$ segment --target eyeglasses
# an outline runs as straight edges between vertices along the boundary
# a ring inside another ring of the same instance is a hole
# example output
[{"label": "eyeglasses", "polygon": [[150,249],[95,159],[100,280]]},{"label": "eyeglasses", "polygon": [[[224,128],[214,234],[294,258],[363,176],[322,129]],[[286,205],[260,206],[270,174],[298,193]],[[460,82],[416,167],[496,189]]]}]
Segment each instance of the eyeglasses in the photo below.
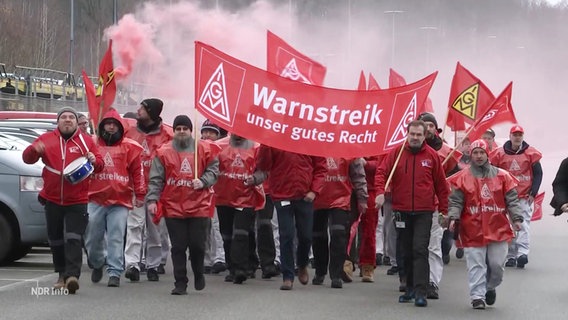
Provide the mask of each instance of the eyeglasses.
[{"label": "eyeglasses", "polygon": [[81,122],[79,123],[78,124],[78,125],[83,126],[87,126],[90,124],[87,122]]}]

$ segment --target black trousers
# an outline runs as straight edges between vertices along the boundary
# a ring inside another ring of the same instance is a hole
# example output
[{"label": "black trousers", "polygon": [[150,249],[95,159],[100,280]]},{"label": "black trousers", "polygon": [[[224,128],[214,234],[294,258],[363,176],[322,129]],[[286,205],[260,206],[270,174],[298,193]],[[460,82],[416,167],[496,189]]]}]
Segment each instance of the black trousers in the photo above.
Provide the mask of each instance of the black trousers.
[{"label": "black trousers", "polygon": [[173,267],[175,283],[175,287],[186,288],[188,283],[187,270],[187,260],[186,251],[189,247],[189,252],[191,256],[191,265],[194,275],[194,279],[203,276],[204,270],[204,264],[205,246],[207,235],[207,228],[210,219],[206,217],[197,217],[195,218],[167,218],[165,219],[171,243],[171,256]]},{"label": "black trousers", "polygon": [[234,274],[235,270],[241,270],[247,272],[256,270],[258,263],[258,259],[256,255],[256,242],[254,228],[255,216],[255,212],[253,208],[244,208],[242,211],[232,207],[224,206],[217,206],[217,212],[219,220],[220,231],[223,239],[223,243],[225,254],[225,260],[231,273]]},{"label": "black trousers", "polygon": [[[316,274],[322,276],[327,274],[328,264],[329,262],[329,273],[331,279],[337,279],[341,278],[344,262],[347,257],[347,243],[348,229],[350,225],[350,219],[349,212],[345,210],[336,208],[316,210],[314,213],[313,234],[312,245]],[[328,226],[331,237],[331,242],[328,238]]]},{"label": "black trousers", "polygon": [[87,204],[81,204],[62,206],[52,202],[47,201],[45,205],[45,210],[48,239],[52,253],[53,262],[55,271],[63,275],[65,279],[72,276],[79,278],[80,276],[82,264],[82,250],[83,238],[88,222]]},{"label": "black trousers", "polygon": [[266,203],[265,208],[257,212],[257,249],[261,267],[263,269],[274,264],[276,252],[273,234],[272,223],[274,208],[274,204],[271,197],[267,194],[266,199]]},{"label": "black trousers", "polygon": [[406,277],[407,293],[414,292],[417,297],[426,297],[429,280],[429,263],[428,259],[429,253],[428,249],[430,238],[430,233],[432,221],[432,213],[401,213],[401,219],[405,224],[404,228],[399,229],[404,265],[404,272]]}]

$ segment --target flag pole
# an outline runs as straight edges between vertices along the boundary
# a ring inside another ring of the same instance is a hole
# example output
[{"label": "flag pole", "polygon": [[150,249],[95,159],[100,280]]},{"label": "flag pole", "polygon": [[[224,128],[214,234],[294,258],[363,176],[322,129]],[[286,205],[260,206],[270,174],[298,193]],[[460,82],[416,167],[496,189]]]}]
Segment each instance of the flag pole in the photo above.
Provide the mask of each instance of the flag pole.
[{"label": "flag pole", "polygon": [[198,113],[196,109],[194,109],[194,122],[195,126],[194,151],[194,175],[195,179],[198,179],[198,142],[197,131],[198,133],[197,126],[197,113]]},{"label": "flag pole", "polygon": [[444,136],[446,132],[447,124],[449,116],[450,109],[448,108],[446,115],[446,119],[445,120],[443,129],[441,138],[442,140],[443,142],[444,140]]},{"label": "flag pole", "polygon": [[[473,130],[478,123],[479,125],[479,121],[473,124],[475,125],[470,126],[466,132],[465,136],[463,137],[462,141],[469,137],[469,135]],[[453,148],[449,154],[446,157],[442,163],[444,166],[453,155],[457,149],[457,147],[455,148]]]},{"label": "flag pole", "polygon": [[393,167],[390,172],[387,180],[385,186],[385,190],[387,190],[390,184],[394,174],[396,168],[401,157],[403,151],[406,144],[406,139],[405,139],[398,154],[394,164]]}]

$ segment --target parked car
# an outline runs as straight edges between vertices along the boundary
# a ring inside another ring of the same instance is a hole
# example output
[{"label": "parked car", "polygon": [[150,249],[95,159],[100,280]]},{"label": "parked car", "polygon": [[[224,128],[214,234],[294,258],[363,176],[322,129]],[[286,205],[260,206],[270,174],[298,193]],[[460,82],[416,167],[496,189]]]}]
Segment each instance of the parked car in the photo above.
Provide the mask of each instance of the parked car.
[{"label": "parked car", "polygon": [[47,239],[46,224],[44,210],[38,200],[38,195],[43,186],[43,180],[41,176],[43,166],[40,162],[33,165],[25,164],[22,159],[23,151],[13,139],[0,135],[0,265],[6,264],[24,257],[30,250],[32,245],[47,245]]}]

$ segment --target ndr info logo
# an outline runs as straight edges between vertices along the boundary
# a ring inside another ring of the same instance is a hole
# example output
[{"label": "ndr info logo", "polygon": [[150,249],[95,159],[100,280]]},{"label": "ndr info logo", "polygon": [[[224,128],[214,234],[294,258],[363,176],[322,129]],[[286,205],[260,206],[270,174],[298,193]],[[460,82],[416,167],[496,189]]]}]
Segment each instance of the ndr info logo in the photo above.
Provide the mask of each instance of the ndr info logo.
[{"label": "ndr info logo", "polygon": [[31,295],[38,297],[41,296],[64,296],[69,295],[69,290],[65,288],[42,287],[40,287],[38,282],[35,287],[31,287]]}]

